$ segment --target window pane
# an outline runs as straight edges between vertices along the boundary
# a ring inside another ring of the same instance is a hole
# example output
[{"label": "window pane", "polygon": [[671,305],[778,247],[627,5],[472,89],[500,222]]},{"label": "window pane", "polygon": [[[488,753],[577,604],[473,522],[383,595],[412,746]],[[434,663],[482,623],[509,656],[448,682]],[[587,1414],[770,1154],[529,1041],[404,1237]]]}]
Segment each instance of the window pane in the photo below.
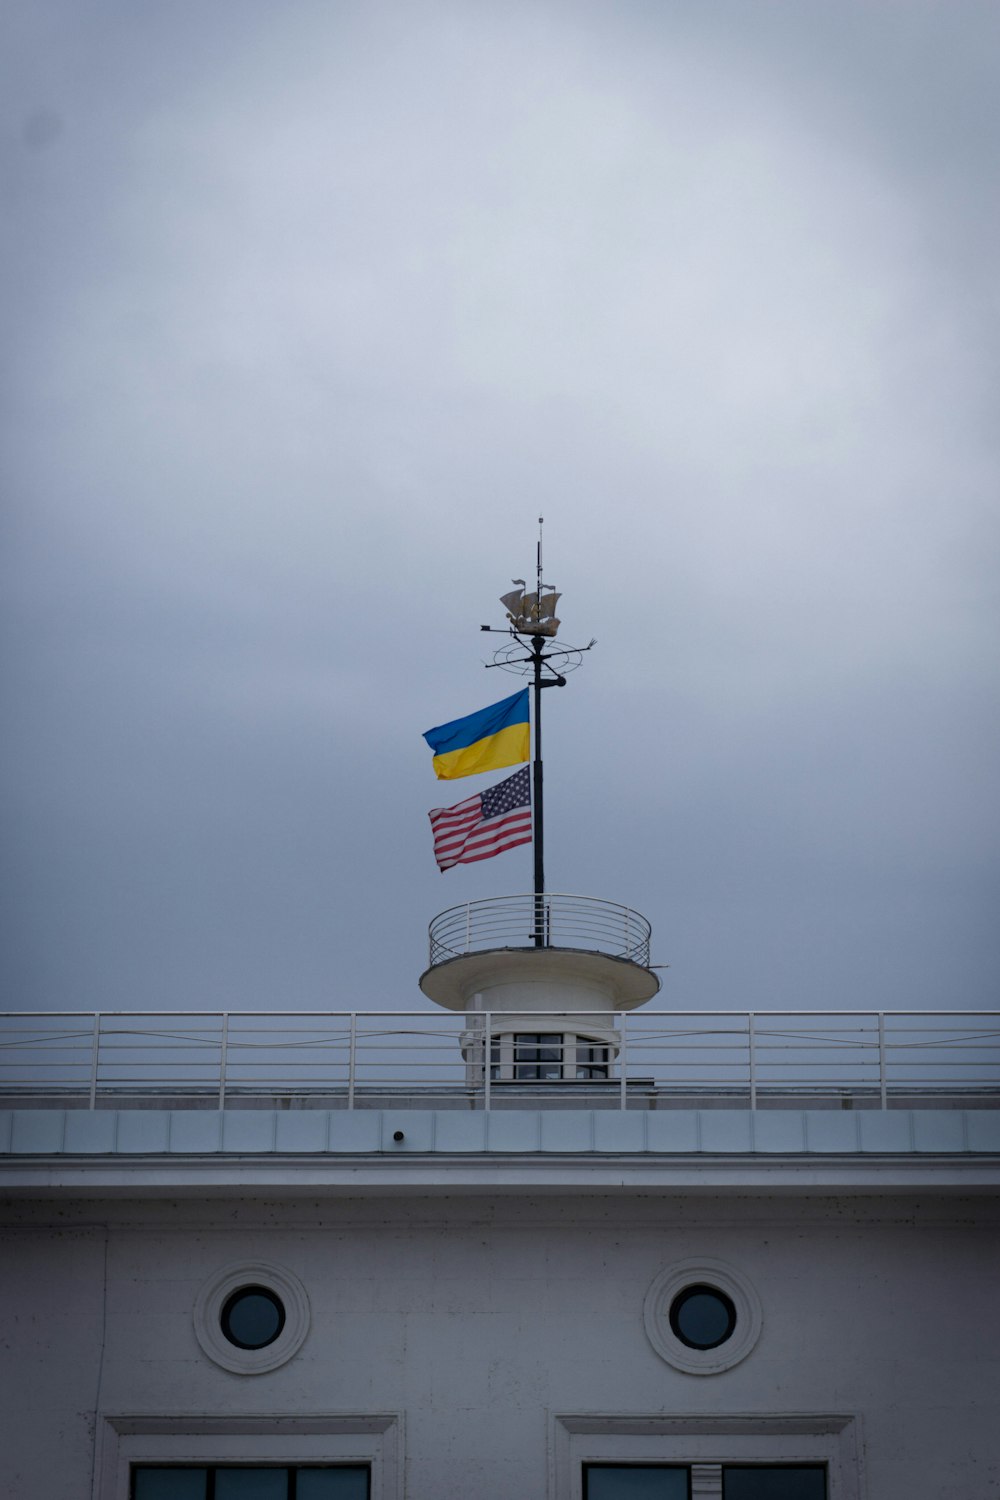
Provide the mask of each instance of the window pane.
[{"label": "window pane", "polygon": [[266,1288],[248,1287],[235,1292],[227,1301],[222,1312],[222,1328],[226,1337],[240,1348],[260,1349],[274,1342],[281,1332],[285,1321],[285,1314],[280,1300]]},{"label": "window pane", "polygon": [[215,1472],[215,1500],[288,1500],[288,1470],[283,1468],[218,1468]]},{"label": "window pane", "polygon": [[520,1034],[515,1036],[515,1077],[519,1080],[529,1080],[538,1078],[537,1058],[538,1054],[538,1042],[537,1035],[527,1034]]},{"label": "window pane", "polygon": [[576,1059],[577,1063],[576,1078],[592,1079],[606,1078],[608,1074],[608,1049],[602,1045],[577,1043],[576,1050]]},{"label": "window pane", "polygon": [[585,1500],[689,1500],[689,1472],[686,1467],[641,1465],[616,1466],[604,1465],[587,1465],[584,1471],[585,1484],[584,1488]]},{"label": "window pane", "polygon": [[670,1309],[669,1320],[672,1330],[686,1346],[697,1349],[711,1349],[726,1341],[734,1332],[736,1320],[735,1309],[730,1299],[717,1289],[707,1286],[695,1285],[684,1290],[674,1300]]},{"label": "window pane", "polygon": [[723,1500],[826,1500],[827,1492],[825,1467],[820,1466],[725,1466],[723,1470]]},{"label": "window pane", "polygon": [[155,1467],[144,1467],[133,1470],[133,1500],[205,1500],[207,1489],[207,1470],[203,1468]]},{"label": "window pane", "polygon": [[369,1500],[369,1472],[367,1467],[342,1467],[326,1469],[299,1469],[297,1473],[297,1500]]}]

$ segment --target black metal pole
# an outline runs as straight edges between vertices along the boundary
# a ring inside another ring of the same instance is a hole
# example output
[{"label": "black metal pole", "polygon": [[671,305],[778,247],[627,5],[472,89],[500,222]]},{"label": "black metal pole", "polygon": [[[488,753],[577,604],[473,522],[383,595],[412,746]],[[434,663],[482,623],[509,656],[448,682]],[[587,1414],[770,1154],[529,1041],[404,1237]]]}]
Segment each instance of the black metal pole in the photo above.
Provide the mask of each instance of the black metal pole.
[{"label": "black metal pole", "polygon": [[542,738],[541,727],[542,667],[543,637],[535,635],[532,644],[534,676],[533,837],[534,869],[534,924],[533,939],[536,947],[547,946],[544,917],[544,843]]}]

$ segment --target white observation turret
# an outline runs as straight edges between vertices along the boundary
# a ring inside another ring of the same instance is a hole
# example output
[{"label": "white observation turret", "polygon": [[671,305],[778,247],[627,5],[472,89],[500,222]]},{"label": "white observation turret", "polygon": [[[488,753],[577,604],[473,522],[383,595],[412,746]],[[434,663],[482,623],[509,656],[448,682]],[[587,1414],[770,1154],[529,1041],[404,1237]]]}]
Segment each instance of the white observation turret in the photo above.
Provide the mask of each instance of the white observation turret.
[{"label": "white observation turret", "polygon": [[[641,1006],[659,991],[659,979],[649,966],[650,924],[634,910],[610,902],[577,896],[524,894],[469,903],[441,913],[430,926],[430,965],[419,980],[423,994],[448,1010],[465,1012],[470,1022],[461,1040],[471,1085],[483,1081],[484,1041],[489,1037],[491,1078],[496,1081],[545,1082],[609,1078],[621,1044],[615,1014]],[[536,944],[538,902],[542,902],[545,945]]]}]

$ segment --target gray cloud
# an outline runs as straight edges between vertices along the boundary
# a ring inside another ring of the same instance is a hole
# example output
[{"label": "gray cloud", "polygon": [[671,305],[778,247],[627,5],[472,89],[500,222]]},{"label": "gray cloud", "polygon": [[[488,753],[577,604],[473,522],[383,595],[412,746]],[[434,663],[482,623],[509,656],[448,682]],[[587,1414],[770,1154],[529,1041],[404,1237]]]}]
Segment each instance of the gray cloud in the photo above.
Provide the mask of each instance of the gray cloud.
[{"label": "gray cloud", "polygon": [[546,701],[549,885],[628,902],[650,915],[677,1005],[988,1005],[996,998],[996,737],[997,9],[984,5],[504,5],[50,4],[5,12],[5,391],[7,798],[5,989],[11,1007],[218,1005],[410,1006],[427,922],[441,906],[529,884],[526,851],[438,877],[424,815],[454,792],[433,782],[420,730],[503,695],[511,679],[480,669],[497,595],[532,564],[536,515],[546,514],[548,573],[564,591],[564,634],[600,642],[568,689]]}]

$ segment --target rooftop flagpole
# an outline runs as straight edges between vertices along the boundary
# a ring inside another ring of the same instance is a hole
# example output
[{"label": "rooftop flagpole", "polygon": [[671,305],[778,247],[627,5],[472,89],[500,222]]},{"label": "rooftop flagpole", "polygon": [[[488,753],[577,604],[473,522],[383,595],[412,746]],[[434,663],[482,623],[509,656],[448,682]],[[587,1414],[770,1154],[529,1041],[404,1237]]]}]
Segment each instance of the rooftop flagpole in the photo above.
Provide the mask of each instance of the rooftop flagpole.
[{"label": "rooftop flagpole", "polygon": [[[541,699],[543,683],[543,635],[537,634],[532,637],[533,693],[534,704],[532,785],[533,813],[534,907],[532,938],[536,947],[547,946],[545,914],[543,772]],[[539,517],[539,534],[537,548],[536,601],[542,600],[542,537],[543,517]],[[559,678],[560,686],[565,682],[565,678]]]}]

